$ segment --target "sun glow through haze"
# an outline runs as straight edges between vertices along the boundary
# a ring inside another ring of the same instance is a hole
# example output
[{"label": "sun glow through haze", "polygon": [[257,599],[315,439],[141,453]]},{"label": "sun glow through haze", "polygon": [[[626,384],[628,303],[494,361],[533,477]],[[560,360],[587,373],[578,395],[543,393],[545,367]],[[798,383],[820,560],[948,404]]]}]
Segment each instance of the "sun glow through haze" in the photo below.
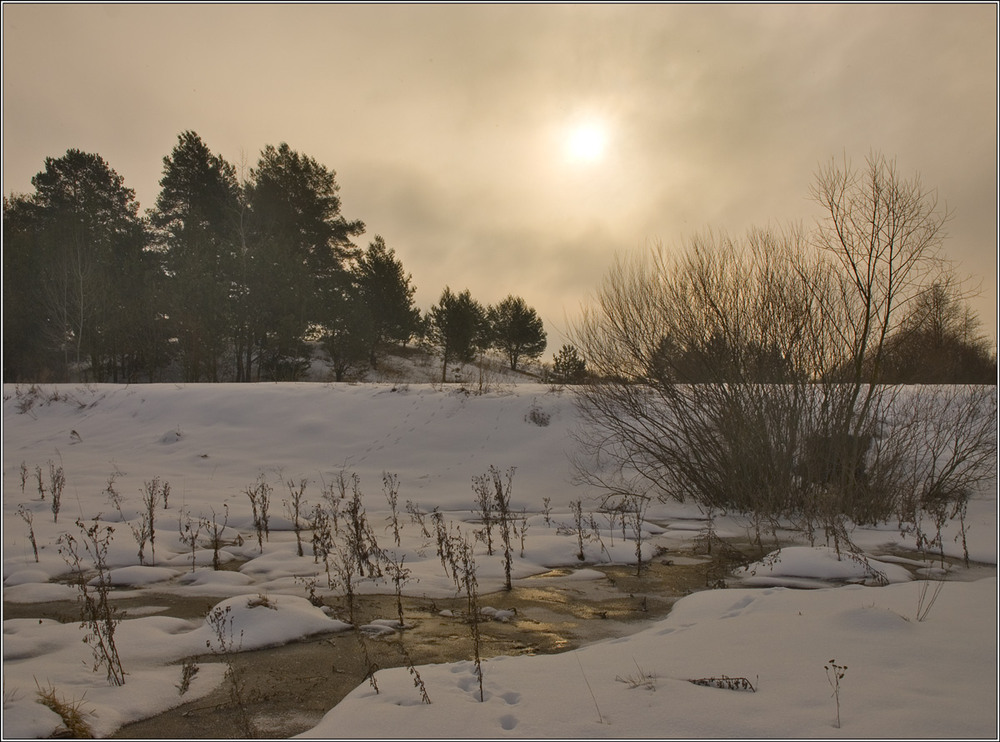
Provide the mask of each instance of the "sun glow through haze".
[{"label": "sun glow through haze", "polygon": [[596,162],[602,160],[606,152],[608,137],[605,126],[601,122],[594,120],[589,120],[574,124],[569,129],[565,145],[568,158],[573,161],[580,162]]}]

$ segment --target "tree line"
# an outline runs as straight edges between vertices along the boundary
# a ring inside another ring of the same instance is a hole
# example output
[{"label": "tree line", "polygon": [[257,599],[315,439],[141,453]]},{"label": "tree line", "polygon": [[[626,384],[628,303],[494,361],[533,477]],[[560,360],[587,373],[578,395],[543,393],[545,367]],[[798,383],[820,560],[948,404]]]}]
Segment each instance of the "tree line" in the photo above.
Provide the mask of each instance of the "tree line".
[{"label": "tree line", "polygon": [[544,353],[546,338],[540,317],[521,297],[511,295],[493,307],[478,303],[465,291],[455,294],[446,286],[437,305],[424,315],[414,304],[415,285],[392,248],[377,234],[363,250],[352,241],[366,232],[364,222],[344,217],[335,172],[285,144],[265,146],[256,165],[240,178],[234,166],[210,150],[196,132],[184,131],[164,163],[155,206],[142,215],[134,192],[101,156],[72,149],[60,158],[45,158],[44,169],[32,178],[33,192],[3,199],[3,370],[4,382],[51,381],[139,382],[179,377],[187,382],[294,380],[304,377],[316,345],[326,350],[335,379],[376,365],[388,346],[419,340],[432,344],[443,355],[442,380],[449,363],[469,360],[490,347],[502,352],[513,370]]}]

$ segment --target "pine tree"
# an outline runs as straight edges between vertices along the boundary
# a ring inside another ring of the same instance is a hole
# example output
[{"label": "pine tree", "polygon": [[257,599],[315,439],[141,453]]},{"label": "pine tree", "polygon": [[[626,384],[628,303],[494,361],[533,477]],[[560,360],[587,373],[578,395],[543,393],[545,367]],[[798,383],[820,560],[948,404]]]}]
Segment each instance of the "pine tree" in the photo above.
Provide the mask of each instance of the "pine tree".
[{"label": "pine tree", "polygon": [[260,315],[260,326],[256,339],[265,374],[273,379],[294,379],[305,368],[305,340],[312,330],[327,326],[335,319],[333,315],[350,283],[347,262],[358,253],[350,238],[364,232],[364,222],[346,220],[340,213],[339,189],[333,172],[310,157],[299,154],[284,143],[276,148],[269,145],[262,151],[257,167],[252,170],[246,191],[251,221],[248,235],[255,264],[250,292]]},{"label": "pine tree", "polygon": [[46,158],[45,168],[31,180],[36,192],[29,198],[31,205],[30,228],[34,235],[20,244],[39,250],[39,304],[35,307],[45,315],[46,345],[62,355],[62,380],[79,376],[97,381],[133,381],[143,362],[135,348],[136,339],[148,331],[152,318],[142,301],[154,276],[145,250],[147,234],[133,190],[125,187],[123,178],[100,156],[71,148],[62,158]]},{"label": "pine tree", "polygon": [[492,344],[507,357],[511,370],[516,370],[522,358],[538,359],[546,348],[546,335],[542,321],[533,308],[528,307],[524,299],[510,295],[488,311],[492,337]]},{"label": "pine tree", "polygon": [[368,340],[370,363],[373,368],[377,366],[377,353],[388,342],[406,343],[417,330],[420,319],[420,312],[414,305],[415,286],[411,284],[412,276],[404,272],[402,264],[396,257],[394,251],[387,247],[382,237],[377,234],[358,261],[353,272],[358,291],[358,299],[365,307],[369,334]]},{"label": "pine tree", "polygon": [[185,130],[169,156],[165,157],[160,193],[151,217],[162,252],[165,272],[169,278],[166,290],[165,310],[171,321],[172,330],[178,341],[185,381],[220,381],[220,363],[231,348],[234,285],[236,281],[236,259],[238,242],[239,190],[234,168],[221,157],[213,154],[195,132]]},{"label": "pine tree", "polygon": [[562,384],[580,384],[586,376],[586,364],[584,359],[580,357],[576,347],[570,344],[564,344],[558,353],[554,357],[553,377],[556,382]]},{"label": "pine tree", "polygon": [[447,286],[443,292],[438,304],[430,309],[431,339],[441,350],[443,358],[442,382],[446,381],[448,364],[452,362],[471,362],[475,357],[477,351],[485,347],[488,334],[488,324],[485,310],[480,303],[473,299],[468,289],[456,295]]}]

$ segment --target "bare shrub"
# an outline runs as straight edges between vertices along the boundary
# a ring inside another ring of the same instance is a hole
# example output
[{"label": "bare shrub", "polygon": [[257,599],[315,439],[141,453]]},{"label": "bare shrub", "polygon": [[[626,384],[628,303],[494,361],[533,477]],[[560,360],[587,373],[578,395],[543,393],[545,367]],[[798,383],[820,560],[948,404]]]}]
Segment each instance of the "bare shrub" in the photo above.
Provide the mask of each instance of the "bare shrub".
[{"label": "bare shrub", "polygon": [[196,553],[200,534],[203,523],[201,520],[192,520],[191,515],[183,510],[178,514],[178,524],[179,538],[191,551],[191,564],[192,574],[195,570],[196,564]]},{"label": "bare shrub", "polygon": [[546,412],[534,402],[525,417],[525,420],[534,424],[540,427],[545,427],[549,425],[551,421],[551,417],[549,413]]},{"label": "bare shrub", "polygon": [[424,518],[424,514],[420,509],[418,505],[407,499],[405,507],[410,517],[411,522],[419,526],[422,534],[424,538],[430,538],[431,534],[427,529]]},{"label": "bare shrub", "polygon": [[261,473],[254,484],[246,488],[245,493],[250,501],[251,505],[253,526],[257,537],[260,552],[263,553],[263,541],[269,537],[269,507],[272,488],[266,481],[265,475]]},{"label": "bare shrub", "polygon": [[503,550],[505,579],[504,588],[508,591],[512,590],[511,576],[512,566],[512,539],[516,534],[516,524],[517,516],[511,511],[510,502],[512,481],[516,468],[511,466],[503,477],[497,468],[491,465],[487,473],[473,478],[473,489],[476,493],[481,515],[486,523],[488,554],[492,554],[492,541],[489,536],[491,524],[495,521],[499,531]]},{"label": "bare shrub", "polygon": [[583,421],[578,479],[613,493],[696,501],[703,509],[749,516],[753,540],[759,547],[781,527],[798,527],[813,539],[821,533],[840,550],[854,524],[881,524],[898,517],[901,526],[932,541],[944,523],[963,517],[965,500],[996,473],[996,387],[907,390],[880,382],[888,341],[899,329],[908,307],[949,271],[938,251],[946,215],[917,179],[903,180],[885,158],[872,154],[863,172],[834,164],[818,173],[814,196],[827,213],[816,232],[752,230],[740,241],[710,234],[695,237],[684,252],[654,248],[648,255],[618,259],[572,333],[597,381],[580,387],[577,397]]},{"label": "bare shrub", "polygon": [[302,510],[304,503],[304,495],[307,485],[307,480],[303,478],[299,481],[297,489],[292,479],[286,482],[289,492],[289,499],[282,500],[293,526],[293,530],[296,538],[297,556],[303,557],[303,550],[301,536],[302,527],[301,518]]},{"label": "bare shrub", "polygon": [[756,688],[747,678],[741,677],[731,677],[723,675],[719,677],[714,677],[702,678],[690,680],[691,683],[700,686],[739,691],[743,691],[756,692]]},{"label": "bare shrub", "polygon": [[345,504],[343,514],[345,518],[345,537],[347,548],[355,554],[353,562],[357,569],[359,576],[364,577],[366,568],[370,577],[381,576],[378,558],[379,550],[374,532],[370,526],[362,500],[359,477],[355,472],[350,475],[350,498],[346,497],[347,479],[346,473],[342,471],[338,476],[338,487],[341,493],[341,499]]},{"label": "bare shrub", "polygon": [[321,557],[325,565],[328,565],[329,557],[333,550],[333,535],[332,522],[325,508],[320,504],[316,504],[313,508],[310,525],[312,531],[311,544],[314,559],[314,563],[318,563]]},{"label": "bare shrub", "polygon": [[393,531],[394,542],[397,548],[400,546],[400,524],[398,514],[398,500],[399,482],[398,475],[390,473],[383,472],[383,492],[390,507],[390,524]]},{"label": "bare shrub", "polygon": [[176,686],[181,697],[190,689],[190,684],[200,669],[199,665],[191,658],[186,658],[182,664],[181,682]]},{"label": "bare shrub", "polygon": [[43,480],[43,476],[41,467],[36,465],[35,470],[37,489],[40,499],[43,500],[45,499],[46,489]]},{"label": "bare shrub", "polygon": [[482,659],[481,653],[482,639],[480,624],[481,620],[481,611],[479,602],[477,572],[474,550],[474,543],[460,535],[454,539],[454,550],[457,554],[461,566],[461,570],[457,577],[461,587],[465,592],[467,600],[467,610],[466,614],[473,646],[474,660],[479,687],[480,702],[484,702]]},{"label": "bare shrub", "polygon": [[64,471],[62,466],[56,467],[53,462],[48,461],[51,502],[51,508],[53,515],[53,521],[57,522],[59,512],[61,508],[61,498],[66,481]]},{"label": "bare shrub", "polygon": [[150,545],[151,559],[150,563],[155,565],[155,514],[158,501],[162,498],[163,504],[166,509],[170,488],[169,483],[160,481],[159,477],[155,477],[150,481],[144,482],[144,487],[142,493],[143,510],[141,512],[141,523],[137,540],[139,544],[139,555],[140,564],[143,563],[144,546],[147,539]]},{"label": "bare shrub", "polygon": [[652,691],[656,691],[656,675],[643,670],[637,661],[633,657],[633,662],[638,672],[637,674],[630,674],[623,677],[620,675],[615,677],[616,681],[624,683],[631,689],[642,687],[643,688]]},{"label": "bare shrub", "polygon": [[840,701],[839,696],[840,686],[840,682],[845,676],[847,668],[848,669],[846,665],[838,665],[834,659],[831,659],[828,664],[824,666],[827,674],[828,681],[833,689],[832,695],[835,697],[836,705],[836,717],[835,726],[841,728],[840,711]]},{"label": "bare shrub", "polygon": [[28,528],[28,536],[33,550],[35,562],[39,562],[38,548],[35,535],[33,528],[33,513],[25,508],[23,504],[18,504],[16,512],[26,524]]},{"label": "bare shrub", "polygon": [[[106,669],[108,682],[115,686],[125,685],[125,677],[115,640],[116,629],[123,615],[110,599],[111,581],[107,557],[114,530],[111,526],[102,526],[96,521],[89,527],[78,519],[76,524],[81,533],[83,548],[81,553],[80,542],[72,534],[64,533],[58,538],[59,552],[70,567],[78,589],[78,599],[81,605],[81,627],[89,630],[84,640],[91,648],[95,660],[93,668],[95,672],[102,666]],[[83,556],[84,551],[88,554],[97,572],[96,580],[91,581]]]},{"label": "bare shrub", "polygon": [[574,531],[577,535],[578,543],[577,559],[581,561],[585,560],[584,544],[583,506],[581,498],[570,502],[571,509],[574,519]]},{"label": "bare shrub", "polygon": [[213,553],[213,561],[212,559],[213,570],[217,571],[221,569],[221,562],[220,551],[225,542],[223,536],[228,523],[228,503],[223,503],[223,521],[220,523],[214,507],[211,508],[211,518],[203,517],[199,518],[200,527],[204,528],[208,536],[209,541],[209,545]]},{"label": "bare shrub", "polygon": [[206,647],[215,655],[221,657],[226,664],[225,679],[229,692],[231,704],[235,712],[235,719],[244,738],[253,738],[259,736],[250,711],[250,696],[245,675],[237,657],[242,647],[243,633],[241,629],[238,638],[234,632],[232,611],[230,605],[224,608],[216,607],[209,614],[206,619],[215,639],[206,640]]}]

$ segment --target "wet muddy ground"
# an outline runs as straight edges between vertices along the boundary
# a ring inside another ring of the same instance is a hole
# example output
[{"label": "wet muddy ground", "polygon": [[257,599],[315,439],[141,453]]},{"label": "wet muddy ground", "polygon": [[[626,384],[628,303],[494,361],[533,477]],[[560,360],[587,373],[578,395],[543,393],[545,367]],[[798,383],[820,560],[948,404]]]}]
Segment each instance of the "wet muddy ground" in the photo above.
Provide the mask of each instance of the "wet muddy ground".
[{"label": "wet muddy ground", "polygon": [[[366,679],[370,667],[380,668],[471,660],[474,656],[470,628],[464,617],[467,605],[464,595],[453,598],[403,598],[406,631],[377,636],[351,631],[312,637],[279,647],[238,653],[232,665],[243,685],[241,693],[247,713],[245,718],[231,696],[231,686],[224,682],[209,695],[118,730],[116,738],[239,738],[250,736],[285,738],[315,726],[326,712]],[[484,656],[555,653],[605,638],[621,636],[640,630],[648,621],[664,617],[677,599],[696,590],[706,589],[713,560],[705,556],[689,554],[655,559],[637,578],[634,566],[588,566],[595,576],[585,580],[572,569],[561,569],[516,581],[513,591],[479,595],[480,606],[517,612],[504,622],[482,618],[480,652]],[[134,597],[119,597],[115,603],[129,615],[151,615],[150,606],[157,606],[156,614],[189,619],[203,619],[220,598],[181,596],[144,590]],[[31,617],[71,622],[79,621],[79,608],[72,600],[48,603],[4,604],[4,618]],[[359,626],[376,619],[392,619],[398,615],[395,596],[357,596],[354,622]],[[346,604],[327,598],[335,616],[347,620]],[[199,664],[222,661],[208,653],[192,659]],[[450,609],[454,616],[440,615]]]},{"label": "wet muddy ground", "polygon": [[[463,615],[467,603],[464,597],[449,599],[404,598],[405,631],[377,637],[348,632],[315,637],[280,647],[238,654],[235,667],[246,684],[244,693],[255,734],[267,737],[287,737],[313,728],[327,711],[358,685],[366,682],[368,666],[380,668],[414,665],[470,660],[474,655],[471,633]],[[480,606],[516,612],[507,622],[487,620],[480,624],[482,656],[554,653],[596,640],[627,634],[642,628],[646,621],[665,616],[674,602],[690,591],[705,588],[706,562],[693,558],[688,565],[654,563],[637,579],[634,567],[595,567],[605,576],[598,579],[573,579],[571,570],[558,570],[517,581],[513,590],[480,596]],[[121,738],[218,738],[246,736],[226,683],[208,696],[146,720],[122,727],[115,736]],[[397,614],[395,596],[363,596],[355,607],[357,625],[379,618],[394,618]],[[346,614],[345,605],[330,601],[334,608]],[[209,655],[197,658],[199,662],[218,661]],[[199,598],[200,614],[205,615],[204,598]],[[453,617],[439,615],[446,610],[454,611]]]},{"label": "wet muddy ground", "polygon": [[[238,653],[233,660],[233,669],[242,684],[243,715],[226,682],[210,694],[148,719],[124,726],[114,736],[118,738],[240,738],[250,736],[285,738],[310,729],[349,692],[367,680],[369,669],[471,660],[474,655],[470,629],[463,616],[467,601],[462,598],[403,598],[406,631],[374,636],[352,631],[313,637],[279,647]],[[634,566],[588,566],[600,576],[585,580],[567,568],[516,581],[513,591],[480,595],[480,606],[517,612],[506,622],[487,620],[480,624],[482,656],[556,653],[602,639],[627,635],[666,615],[677,600],[693,591],[726,587],[719,577],[733,567],[718,554],[710,556],[690,552],[658,557],[637,578]],[[140,596],[115,601],[123,609],[149,614],[148,606],[158,606],[158,614],[191,619],[203,618],[218,600],[202,596],[191,598],[143,591]],[[5,618],[24,616],[49,618],[69,622],[79,620],[78,607],[70,602],[4,606]],[[398,616],[395,596],[360,596],[355,603],[356,625]],[[327,599],[336,616],[346,620],[346,605]],[[220,662],[221,658],[209,654],[193,658],[196,663]],[[441,616],[448,609],[455,616]]]}]

